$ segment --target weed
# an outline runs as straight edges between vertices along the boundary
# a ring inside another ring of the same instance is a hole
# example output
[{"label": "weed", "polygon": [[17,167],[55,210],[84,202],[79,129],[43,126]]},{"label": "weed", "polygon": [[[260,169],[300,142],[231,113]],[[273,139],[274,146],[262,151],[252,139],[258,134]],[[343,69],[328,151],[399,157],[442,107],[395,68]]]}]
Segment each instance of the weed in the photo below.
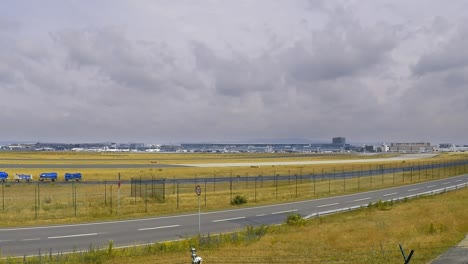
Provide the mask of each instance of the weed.
[{"label": "weed", "polygon": [[292,215],[288,215],[286,222],[287,225],[294,226],[304,226],[306,224],[306,220],[302,218],[300,214],[290,214]]},{"label": "weed", "polygon": [[237,195],[232,199],[231,204],[232,205],[239,205],[246,204],[247,202],[247,198],[245,196],[239,195]]}]

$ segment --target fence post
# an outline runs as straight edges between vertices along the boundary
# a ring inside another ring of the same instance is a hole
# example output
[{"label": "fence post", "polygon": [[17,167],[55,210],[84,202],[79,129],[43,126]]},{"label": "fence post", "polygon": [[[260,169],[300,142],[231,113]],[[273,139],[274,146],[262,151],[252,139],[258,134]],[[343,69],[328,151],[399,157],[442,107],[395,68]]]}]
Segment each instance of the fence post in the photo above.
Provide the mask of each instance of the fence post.
[{"label": "fence post", "polygon": [[361,167],[360,171],[358,175],[358,190],[360,190],[360,178],[362,175],[362,170],[363,172],[362,168],[362,164]]},{"label": "fence post", "polygon": [[148,211],[148,200],[147,198],[148,190],[147,186],[148,188],[148,184],[145,184],[145,213],[149,212]]},{"label": "fence post", "polygon": [[177,209],[179,209],[179,183],[178,181],[176,185],[177,192],[177,196],[175,197],[177,197],[176,201],[177,199]]},{"label": "fence post", "polygon": [[105,179],[104,183],[105,189],[105,198],[104,196],[105,200],[105,206],[107,206],[107,182]]},{"label": "fence post", "polygon": [[295,174],[295,195],[297,199],[298,193],[298,176],[299,175]]},{"label": "fence post", "polygon": [[77,205],[76,198],[77,197],[76,192],[76,186],[74,182],[72,186],[72,187],[74,190],[73,195],[74,193],[73,201],[75,209],[75,218],[76,216],[76,209]]},{"label": "fence post", "polygon": [[131,193],[130,196],[133,197],[134,195],[134,189],[133,185],[134,187],[134,182],[133,177],[129,180],[131,180],[131,187],[130,185],[131,189]]},{"label": "fence post", "polygon": [[313,170],[313,187],[314,185],[313,189],[314,193],[314,198],[316,195],[316,178]]},{"label": "fence post", "polygon": [[343,180],[343,184],[344,192],[346,192],[346,183],[345,170],[343,165],[342,172]]},{"label": "fence post", "polygon": [[110,185],[110,213],[112,216],[113,212],[113,193],[112,188],[113,190],[113,185]]},{"label": "fence post", "polygon": [[35,207],[34,205],[35,213],[35,218],[33,219],[37,219],[37,209],[38,211],[37,204],[37,186],[35,189],[35,196],[34,194],[35,202]]},{"label": "fence post", "polygon": [[254,187],[254,200],[256,204],[257,201],[257,177],[255,178]]},{"label": "fence post", "polygon": [[383,188],[384,182],[384,174],[385,168],[384,170],[384,165],[379,165],[381,166],[380,170],[381,168],[381,174],[382,186]]},{"label": "fence post", "polygon": [[[164,178],[163,181],[163,202],[166,202],[166,198],[165,200],[166,194],[166,178]],[[154,195],[153,196],[154,198]]]},{"label": "fence post", "polygon": [[230,203],[232,200],[232,177],[230,177]]},{"label": "fence post", "polygon": [[39,210],[41,205],[40,202],[40,184],[38,181],[37,190],[37,198],[38,204],[37,202],[38,206],[38,208]]}]

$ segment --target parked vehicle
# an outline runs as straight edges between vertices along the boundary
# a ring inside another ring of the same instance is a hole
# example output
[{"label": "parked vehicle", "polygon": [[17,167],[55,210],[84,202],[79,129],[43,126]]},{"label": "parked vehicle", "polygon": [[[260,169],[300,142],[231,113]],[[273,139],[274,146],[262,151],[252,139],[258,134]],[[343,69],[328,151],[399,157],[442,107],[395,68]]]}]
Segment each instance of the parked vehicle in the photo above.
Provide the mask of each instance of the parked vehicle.
[{"label": "parked vehicle", "polygon": [[46,173],[41,173],[39,177],[39,179],[40,181],[49,180],[53,182],[57,180],[58,174],[55,172],[50,172]]},{"label": "parked vehicle", "polygon": [[65,173],[64,176],[65,181],[73,180],[77,181],[77,182],[82,180],[82,174],[80,173]]},{"label": "parked vehicle", "polygon": [[7,181],[8,177],[8,173],[4,172],[1,172],[0,170],[0,181],[3,182]]},{"label": "parked vehicle", "polygon": [[31,182],[33,179],[32,175],[28,174],[15,174],[14,180],[16,181],[14,182],[18,182],[22,181]]}]

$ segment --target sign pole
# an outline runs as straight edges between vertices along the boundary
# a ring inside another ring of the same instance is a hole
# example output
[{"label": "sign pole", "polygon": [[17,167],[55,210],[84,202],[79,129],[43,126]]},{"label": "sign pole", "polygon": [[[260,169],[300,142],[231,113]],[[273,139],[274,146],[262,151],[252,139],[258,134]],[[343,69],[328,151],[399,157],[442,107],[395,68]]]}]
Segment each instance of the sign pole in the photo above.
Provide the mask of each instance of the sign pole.
[{"label": "sign pole", "polygon": [[200,237],[201,223],[201,219],[200,214],[201,216],[200,209],[200,201],[201,189],[200,185],[197,185],[196,188],[196,193],[198,197],[198,234]]},{"label": "sign pole", "polygon": [[119,171],[118,178],[118,205],[117,214],[120,215],[120,192],[121,180],[121,176]]}]

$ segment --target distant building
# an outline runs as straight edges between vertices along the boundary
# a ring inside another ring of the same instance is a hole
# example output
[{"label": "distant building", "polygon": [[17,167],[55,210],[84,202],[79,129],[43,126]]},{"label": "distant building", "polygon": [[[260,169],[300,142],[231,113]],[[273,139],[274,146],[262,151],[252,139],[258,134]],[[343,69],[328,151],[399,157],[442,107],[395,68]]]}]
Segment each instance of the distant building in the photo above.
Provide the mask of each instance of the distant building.
[{"label": "distant building", "polygon": [[455,145],[450,143],[441,143],[443,144],[439,144],[439,148],[442,149],[450,149],[455,148]]},{"label": "distant building", "polygon": [[385,143],[383,143],[381,147],[382,152],[388,152],[389,150],[389,146]]},{"label": "distant building", "polygon": [[413,152],[411,153],[420,152],[431,152],[435,149],[430,145],[432,144],[425,142],[427,143],[391,143],[389,147],[389,151],[392,152]]},{"label": "distant building", "polygon": [[340,144],[345,145],[346,143],[346,138],[344,137],[334,137],[332,140],[332,144]]}]

